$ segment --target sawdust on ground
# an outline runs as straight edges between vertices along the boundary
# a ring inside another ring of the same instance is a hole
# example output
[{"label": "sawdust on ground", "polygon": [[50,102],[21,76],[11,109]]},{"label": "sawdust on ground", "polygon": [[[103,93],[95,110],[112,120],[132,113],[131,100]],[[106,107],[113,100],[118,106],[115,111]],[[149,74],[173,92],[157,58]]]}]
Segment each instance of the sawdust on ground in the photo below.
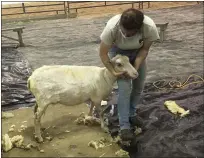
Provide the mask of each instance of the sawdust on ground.
[{"label": "sawdust on ground", "polygon": [[[33,108],[25,108],[12,111],[15,117],[7,119],[2,119],[2,134],[8,133],[10,137],[17,135],[22,135],[24,138],[24,143],[27,144],[32,143],[30,144],[38,145],[40,150],[44,150],[43,154],[38,150],[32,147],[31,150],[26,150],[15,148],[6,153],[2,153],[4,157],[12,157],[16,156],[25,157],[83,157],[87,157],[91,156],[98,157],[104,154],[104,156],[115,157],[115,152],[120,149],[116,144],[112,143],[110,138],[107,137],[107,134],[100,130],[100,126],[93,126],[89,127],[84,125],[77,125],[73,122],[79,117],[79,114],[83,112],[87,113],[88,109],[85,104],[81,104],[74,107],[68,107],[61,105],[55,105],[47,109],[45,116],[42,117],[42,127],[48,128],[43,132],[44,136],[50,136],[54,138],[50,141],[45,139],[45,142],[42,144],[37,144],[34,139],[33,135],[34,131],[33,122]],[[97,150],[93,148],[88,146],[88,143],[93,140],[98,140],[103,137],[108,138],[109,142],[105,144],[108,146]],[[23,125],[28,127],[24,130],[18,133],[18,129]],[[13,125],[15,125],[14,132],[8,132],[9,128]]]}]

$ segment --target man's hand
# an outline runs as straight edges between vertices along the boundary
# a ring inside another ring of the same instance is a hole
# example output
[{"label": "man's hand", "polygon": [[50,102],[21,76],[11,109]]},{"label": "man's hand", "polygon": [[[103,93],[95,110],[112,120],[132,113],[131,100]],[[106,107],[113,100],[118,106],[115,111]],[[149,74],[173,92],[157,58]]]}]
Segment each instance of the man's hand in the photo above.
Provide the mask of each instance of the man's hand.
[{"label": "man's hand", "polygon": [[126,75],[126,72],[117,72],[113,71],[112,73],[115,77],[119,77],[120,78],[124,76],[125,73]]},{"label": "man's hand", "polygon": [[[131,75],[130,77],[127,72],[121,72],[117,73],[115,72],[113,73],[114,75],[115,76],[122,79],[131,79]],[[139,75],[137,71],[136,69],[136,77],[135,80]]]},{"label": "man's hand", "polygon": [[135,79],[138,78],[139,74],[137,70],[136,71],[136,75]]},{"label": "man's hand", "polygon": [[146,58],[148,54],[150,48],[152,44],[152,41],[145,40],[143,46],[140,50],[135,60],[134,65],[135,69],[138,70],[141,64]]},{"label": "man's hand", "polygon": [[[121,78],[126,79],[131,79],[132,77],[127,74],[129,73],[124,73],[122,77],[121,75]],[[137,70],[136,71],[136,77],[135,80],[139,75],[139,74]]]}]

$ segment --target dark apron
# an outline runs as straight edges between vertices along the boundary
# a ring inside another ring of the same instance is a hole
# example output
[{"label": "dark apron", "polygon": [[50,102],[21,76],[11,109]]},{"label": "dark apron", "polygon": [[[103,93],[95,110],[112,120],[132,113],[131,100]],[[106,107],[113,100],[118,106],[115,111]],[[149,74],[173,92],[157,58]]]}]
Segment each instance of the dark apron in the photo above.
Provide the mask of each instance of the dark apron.
[{"label": "dark apron", "polygon": [[118,46],[114,46],[110,49],[109,54],[110,58],[112,58],[118,54],[124,55],[128,57],[131,64],[134,65],[135,60],[138,53],[140,49],[125,50],[123,50],[117,47]]}]

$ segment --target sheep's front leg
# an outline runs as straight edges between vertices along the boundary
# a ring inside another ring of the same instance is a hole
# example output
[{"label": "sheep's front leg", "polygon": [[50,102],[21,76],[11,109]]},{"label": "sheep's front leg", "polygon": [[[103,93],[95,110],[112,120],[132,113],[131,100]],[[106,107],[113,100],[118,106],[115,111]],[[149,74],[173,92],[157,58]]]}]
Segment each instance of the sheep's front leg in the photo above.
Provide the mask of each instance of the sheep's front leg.
[{"label": "sheep's front leg", "polygon": [[101,106],[101,100],[100,103],[99,103],[95,105],[97,109],[98,113],[99,111],[99,116],[101,125],[101,129],[105,131],[104,132],[108,133],[109,131],[107,127],[105,127],[104,119],[104,115],[105,111]]},{"label": "sheep's front leg", "polygon": [[[104,121],[104,116],[103,118],[104,114],[104,113],[102,109],[100,107],[99,117],[100,115],[101,128],[104,129],[105,129]],[[105,130],[105,131],[106,131],[107,130]]]},{"label": "sheep's front leg", "polygon": [[94,101],[96,102],[92,101],[91,102],[91,106],[92,110],[91,108],[90,110],[92,114],[93,108],[94,107],[96,107],[96,109],[99,114],[99,116],[101,124],[101,128],[104,129],[104,123],[103,114],[105,113],[102,112],[101,105],[101,101]]},{"label": "sheep's front leg", "polygon": [[93,115],[93,111],[94,105],[92,101],[91,102],[91,106],[89,111],[88,116],[92,116]]}]

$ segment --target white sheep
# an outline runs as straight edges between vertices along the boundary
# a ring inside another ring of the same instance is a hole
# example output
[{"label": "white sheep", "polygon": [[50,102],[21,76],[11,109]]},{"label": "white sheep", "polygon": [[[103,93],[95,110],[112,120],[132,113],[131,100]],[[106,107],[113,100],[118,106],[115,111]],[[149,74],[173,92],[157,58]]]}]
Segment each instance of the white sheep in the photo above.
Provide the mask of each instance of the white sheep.
[{"label": "white sheep", "polygon": [[[91,101],[91,107],[89,113],[90,116],[92,113],[93,107],[100,108],[100,104],[102,100],[108,97],[112,90],[112,87],[117,78],[106,68],[102,68],[94,66],[79,66],[57,65],[53,65],[51,66],[43,66],[35,70],[29,78],[28,81],[28,88],[35,97],[36,99],[36,104],[34,109],[35,115],[34,121],[35,131],[35,137],[38,142],[42,142],[43,140],[40,129],[41,129],[41,117],[44,112],[49,105],[58,103],[69,106],[77,105],[83,103],[87,101]],[[128,75],[132,78],[136,78],[138,74],[134,67],[129,63],[128,57],[120,55],[118,55],[111,59],[111,64],[113,65],[115,72],[121,72],[126,71]],[[102,129],[104,125],[101,112],[100,118]]]}]

